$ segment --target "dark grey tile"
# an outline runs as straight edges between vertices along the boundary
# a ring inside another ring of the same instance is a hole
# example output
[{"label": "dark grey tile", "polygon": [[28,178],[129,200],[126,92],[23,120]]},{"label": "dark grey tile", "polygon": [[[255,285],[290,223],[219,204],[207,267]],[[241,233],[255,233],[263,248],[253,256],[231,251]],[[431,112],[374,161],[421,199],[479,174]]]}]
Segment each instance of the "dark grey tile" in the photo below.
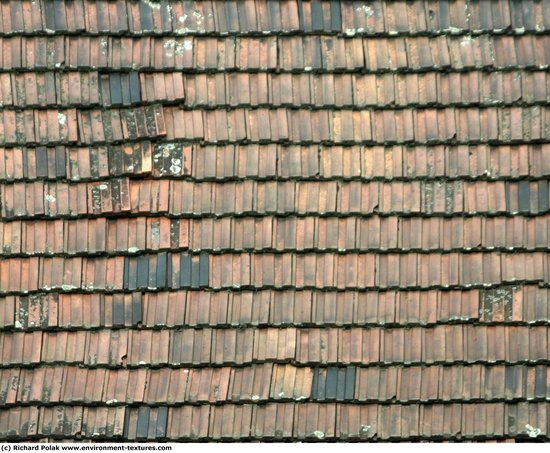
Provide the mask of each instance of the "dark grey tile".
[{"label": "dark grey tile", "polygon": [[209,287],[209,255],[205,253],[201,253],[199,257],[199,287]]},{"label": "dark grey tile", "polygon": [[166,252],[160,252],[157,257],[156,278],[156,288],[163,289],[167,287],[167,275],[166,273],[168,256]]},{"label": "dark grey tile", "polygon": [[142,255],[137,258],[137,288],[148,288],[149,266],[149,260],[147,255]]},{"label": "dark grey tile", "polygon": [[109,82],[111,101],[111,105],[122,105],[122,96],[121,75],[118,73],[111,73],[109,76]]},{"label": "dark grey tile", "polygon": [[130,99],[129,99],[131,103],[137,103],[141,101],[141,95],[139,75],[138,72],[133,71],[129,73],[129,85]]},{"label": "dark grey tile", "polygon": [[148,435],[149,423],[150,411],[150,407],[138,407],[138,415],[136,435],[137,439],[146,439]]},{"label": "dark grey tile", "polygon": [[324,19],[323,15],[322,2],[319,0],[311,0],[312,27],[312,31],[324,31]]},{"label": "dark grey tile", "polygon": [[544,180],[545,181],[539,181],[538,186],[538,211],[542,213],[549,210],[549,200],[548,181]]},{"label": "dark grey tile", "polygon": [[112,315],[113,317],[112,322],[113,326],[122,326],[125,324],[124,303],[124,298],[122,294],[113,294],[113,311]]},{"label": "dark grey tile", "polygon": [[342,31],[341,3],[340,0],[331,0],[331,27],[332,31]]},{"label": "dark grey tile", "polygon": [[529,181],[520,181],[518,186],[519,208],[519,212],[530,212],[530,203],[531,195],[530,190]]},{"label": "dark grey tile", "polygon": [[167,419],[168,411],[167,407],[159,407],[158,410],[157,418],[156,433],[156,438],[162,438],[166,437],[167,423]]},{"label": "dark grey tile", "polygon": [[187,254],[180,254],[180,287],[191,287],[191,256]]}]

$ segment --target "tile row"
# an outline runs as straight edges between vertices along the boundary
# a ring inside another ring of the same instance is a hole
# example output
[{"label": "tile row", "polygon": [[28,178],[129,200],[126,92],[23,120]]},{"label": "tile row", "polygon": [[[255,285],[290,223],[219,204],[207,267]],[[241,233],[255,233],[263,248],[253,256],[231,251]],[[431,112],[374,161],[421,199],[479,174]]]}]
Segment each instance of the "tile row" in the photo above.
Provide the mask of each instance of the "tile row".
[{"label": "tile row", "polygon": [[172,289],[200,287],[209,287],[213,289],[242,288],[370,288],[421,288],[474,286],[521,282],[550,283],[549,255],[543,252],[471,253],[351,253],[347,254],[317,253],[296,254],[284,253],[201,255],[192,256],[185,253],[162,253],[136,256],[98,257],[60,257],[6,258],[0,262],[0,293],[11,293],[59,290],[72,291],[80,289],[102,291],[148,289]]},{"label": "tile row", "polygon": [[548,289],[532,285],[516,285],[482,289],[407,291],[330,291],[304,290],[221,292],[179,291],[170,292],[111,294],[37,294],[30,296],[7,296],[2,298],[3,307],[0,313],[0,328],[17,329],[58,328],[62,329],[142,326],[147,328],[188,326],[201,327],[312,325],[426,325],[473,321],[484,323],[510,322],[535,324],[548,323],[550,300]]},{"label": "tile row", "polygon": [[0,37],[0,66],[4,69],[81,69],[138,70],[142,69],[207,71],[246,70],[254,71],[279,70],[295,72],[345,70],[379,71],[490,68],[546,68],[550,63],[548,48],[550,39],[548,35],[521,34],[514,36],[484,35],[476,36],[467,34],[463,36],[413,37],[365,37],[308,36],[216,37],[189,36],[164,37],[64,36]]},{"label": "tile row", "polygon": [[38,144],[47,145],[68,143],[99,144],[166,136],[166,140],[180,140],[203,141],[210,145],[244,141],[256,142],[288,142],[300,144],[321,143],[347,144],[368,142],[381,144],[402,143],[439,143],[449,141],[472,144],[478,142],[546,140],[550,139],[550,109],[544,106],[483,108],[469,108],[365,110],[291,109],[246,109],[186,110],[176,107],[145,106],[133,109],[87,110],[3,110],[0,123],[0,144],[11,146]]},{"label": "tile row", "polygon": [[152,158],[152,147],[150,141],[139,141],[120,145],[112,145],[100,147],[67,147],[63,146],[49,147],[42,146],[36,147],[24,147],[0,148],[0,179],[4,181],[19,180],[54,179],[67,179],[75,181],[107,178],[111,176],[154,174],[155,176],[159,176],[163,167]]},{"label": "tile row", "polygon": [[382,327],[298,328],[274,328],[194,329],[132,330],[0,332],[0,342],[3,367],[64,363],[98,367],[200,366],[230,364],[242,365],[257,362],[290,362],[300,364],[328,364],[341,366],[352,364],[413,364],[492,363],[496,362],[517,363],[547,362],[549,350],[548,340],[549,332],[548,326],[527,327],[523,326],[454,324],[426,327],[386,328]]},{"label": "tile row", "polygon": [[[509,404],[499,403],[412,405],[383,405],[270,403],[264,406],[252,405],[235,405],[207,406],[186,406],[168,409],[168,437],[176,439],[185,438],[199,439],[205,437],[215,440],[248,439],[258,437],[278,439],[326,440],[330,439],[395,440],[412,438],[427,439],[518,437],[529,439],[535,437],[546,438],[548,431],[549,404],[545,403],[531,404],[527,403]],[[129,431],[128,439],[154,439],[151,431],[142,429],[140,434],[137,427]],[[146,426],[155,426],[156,414],[145,412]],[[134,416],[139,422],[137,407]]]},{"label": "tile row", "polygon": [[317,251],[379,251],[476,251],[524,249],[531,250],[546,250],[550,234],[550,215],[532,217],[517,216],[511,217],[362,217],[237,217],[183,219],[160,217],[104,218],[65,220],[18,220],[0,223],[0,249],[4,254],[31,255],[65,255],[107,253],[136,253],[148,251],[166,251],[189,250],[197,252],[288,251],[308,252]]},{"label": "tile row", "polygon": [[107,327],[140,326],[147,328],[170,327],[233,327],[237,326],[334,325],[426,325],[463,322],[493,323],[498,322],[529,323],[548,323],[550,300],[548,289],[532,285],[517,285],[483,289],[408,291],[385,291],[371,290],[358,292],[350,291],[293,290],[227,291],[214,292],[188,291],[100,294],[63,294],[53,293],[3,297],[0,315],[0,328],[5,329],[89,329]]},{"label": "tile row", "polygon": [[545,214],[549,208],[548,180],[509,182],[418,181],[408,182],[341,182],[337,181],[319,182],[308,181],[260,182],[247,180],[236,182],[195,182],[176,180],[131,180],[123,178],[89,183],[44,182],[0,184],[1,216],[4,220],[38,216],[53,217],[68,217],[129,212],[148,215],[163,213],[174,215],[198,216],[247,214],[262,215],[285,214],[328,214],[363,215],[376,213],[441,215],[486,213],[491,214]]},{"label": "tile row", "polygon": [[25,0],[14,5],[8,3],[2,6],[1,12],[6,18],[0,25],[0,34],[29,33],[45,32],[50,33],[77,32],[82,33],[141,34],[259,34],[268,29],[275,33],[343,33],[347,35],[362,34],[370,35],[379,34],[455,33],[488,31],[499,32],[507,30],[540,32],[550,28],[550,18],[547,13],[547,1],[532,1],[525,5],[512,1],[502,0],[488,4],[465,0],[433,3],[426,0],[412,4],[402,0],[389,3],[378,0],[366,3],[357,0],[345,2],[335,0],[324,2],[319,0],[289,1],[273,1],[257,0],[250,2],[227,1],[222,4],[212,1],[143,3],[130,1],[113,4],[105,0],[90,3],[80,0],[73,2],[52,2],[42,0],[37,8],[30,0]]},{"label": "tile row", "polygon": [[0,143],[4,145],[19,146],[23,145],[38,144],[73,143],[79,142],[87,144],[127,140],[145,139],[166,135],[162,106],[146,106],[133,109],[89,110],[61,109],[37,110],[3,110],[1,115],[0,128]]},{"label": "tile row", "polygon": [[121,407],[108,408],[104,407],[84,407],[72,406],[42,407],[27,406],[1,410],[0,415],[0,436],[6,440],[21,438],[28,442],[32,439],[50,436],[54,438],[58,438],[63,435],[72,437],[73,441],[77,438],[86,438],[95,439],[99,437],[116,438],[122,438],[124,428],[125,408]]},{"label": "tile row", "polygon": [[[472,72],[445,72],[364,74],[350,73],[343,74],[335,73],[246,73],[242,72],[207,74],[186,74],[183,80],[186,95],[185,104],[191,107],[232,106],[300,106],[371,107],[419,105],[465,105],[472,104],[491,105],[516,102],[527,103],[535,102],[542,103],[550,100],[550,80],[543,71]],[[168,74],[164,77],[158,75],[159,83],[143,97],[147,102],[172,101],[171,82]]]},{"label": "tile row", "polygon": [[103,179],[115,176],[150,174],[154,177],[182,177],[199,180],[242,179],[379,179],[427,179],[431,178],[462,179],[500,179],[528,177],[535,178],[550,175],[550,163],[542,157],[550,148],[548,144],[511,145],[490,146],[486,145],[374,146],[271,145],[206,145],[177,142],[159,143],[154,146],[147,140],[132,143],[94,147],[0,147],[0,179],[4,181],[47,179],[67,179],[73,181]]},{"label": "tile row", "polygon": [[265,363],[243,367],[132,369],[85,368],[72,366],[0,369],[0,401],[5,407],[20,404],[103,404],[114,406],[127,404],[174,405],[185,403],[253,403],[260,404],[270,401],[337,401],[410,403],[415,402],[464,402],[480,400],[486,402],[508,400],[550,400],[550,394],[546,386],[549,375],[548,365],[528,366],[523,365],[509,366],[502,365],[400,366],[358,368],[354,366],[340,367],[297,367],[292,365]]},{"label": "tile row", "polygon": [[415,142],[420,143],[437,143],[450,141],[471,144],[478,142],[544,140],[550,139],[550,110],[546,107],[481,108],[406,109],[378,110],[338,110],[274,109],[188,110],[172,107],[164,107],[167,140],[199,140],[213,144],[243,141],[260,142],[289,142],[299,144],[322,143],[347,144],[369,142],[380,144]]},{"label": "tile row", "polygon": [[191,288],[206,287],[209,283],[209,258],[208,254],[192,255],[184,253],[163,253],[135,256],[100,258],[65,258],[61,257],[49,258],[33,258],[21,260],[6,258],[0,265],[0,292],[44,290],[58,289],[65,290],[85,289],[90,290],[113,290],[120,289],[129,290],[142,289]]},{"label": "tile row", "polygon": [[105,439],[194,441],[201,440],[247,440],[251,439],[288,440],[396,440],[417,439],[421,440],[518,438],[523,440],[548,439],[550,411],[548,403],[479,403],[460,404],[400,405],[325,403],[269,403],[264,405],[236,404],[165,407],[98,407],[64,406],[41,407],[33,406],[7,409],[0,413],[0,435],[7,439],[64,438]]},{"label": "tile row", "polygon": [[188,107],[236,106],[298,106],[373,107],[419,105],[466,105],[471,104],[492,105],[506,103],[542,103],[550,100],[550,80],[544,71],[447,72],[365,74],[315,73],[250,73],[240,72],[204,74],[169,72],[138,73],[137,71],[104,73],[90,72],[50,72],[0,73],[0,92],[3,106],[30,107],[69,106],[126,106],[142,102],[183,102]]},{"label": "tile row", "polygon": [[184,75],[180,72],[172,72],[138,73],[137,71],[100,73],[93,71],[85,71],[81,72],[73,71],[64,72],[54,71],[44,72],[8,72],[0,73],[0,95],[3,106],[28,107],[44,107],[119,106],[127,106],[143,102],[180,101],[184,100]]}]

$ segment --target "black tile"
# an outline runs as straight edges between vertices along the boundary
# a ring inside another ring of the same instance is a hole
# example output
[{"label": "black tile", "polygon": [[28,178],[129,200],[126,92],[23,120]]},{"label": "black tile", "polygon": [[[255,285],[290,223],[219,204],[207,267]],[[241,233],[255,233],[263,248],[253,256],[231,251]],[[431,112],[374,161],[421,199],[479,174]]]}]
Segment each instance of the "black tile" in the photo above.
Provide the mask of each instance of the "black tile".
[{"label": "black tile", "polygon": [[36,147],[36,176],[40,178],[44,178],[48,177],[48,162],[47,147]]},{"label": "black tile", "polygon": [[355,367],[350,366],[346,368],[346,375],[345,384],[344,399],[351,400],[355,398],[355,389],[356,371]]},{"label": "black tile", "polygon": [[302,31],[306,31],[305,28],[304,17],[303,6],[303,2],[302,0],[298,0],[298,10],[299,26],[299,30]]},{"label": "black tile", "polygon": [[140,8],[141,28],[142,31],[152,31],[154,27],[153,26],[152,8],[145,2],[140,2],[139,4]]},{"label": "black tile", "polygon": [[180,287],[191,287],[191,256],[186,254],[180,254]]},{"label": "black tile", "polygon": [[322,4],[321,0],[311,0],[312,27],[312,31],[324,31],[324,22]]},{"label": "black tile", "polygon": [[207,287],[209,284],[209,255],[205,253],[201,253],[199,259],[199,287]]},{"label": "black tile", "polygon": [[338,368],[337,373],[337,382],[336,397],[337,401],[341,401],[344,400],[345,395],[346,383],[346,375],[347,371],[346,368]]},{"label": "black tile", "polygon": [[326,375],[326,382],[325,395],[326,399],[335,399],[337,395],[338,373],[338,368],[334,367],[328,367]]},{"label": "black tile", "polygon": [[147,255],[142,255],[137,258],[137,288],[148,288],[149,266],[149,260]]},{"label": "black tile", "polygon": [[112,322],[113,326],[122,326],[125,324],[124,305],[124,298],[122,294],[113,294],[113,305],[112,318],[113,316]]},{"label": "black tile", "polygon": [[541,366],[537,366],[535,370],[535,398],[546,398],[547,394],[547,368],[546,364]]},{"label": "black tile", "polygon": [[150,407],[138,407],[138,415],[136,435],[137,439],[143,439],[147,438],[148,434],[149,425]]},{"label": "black tile", "polygon": [[139,73],[134,71],[129,73],[129,80],[130,102],[133,103],[137,103],[141,101],[141,95]]},{"label": "black tile", "polygon": [[156,280],[156,288],[163,289],[167,287],[167,277],[166,273],[168,256],[166,252],[160,252],[157,257]]},{"label": "black tile", "polygon": [[53,0],[54,4],[55,24],[55,29],[59,31],[67,31],[67,24],[65,4],[65,0]]},{"label": "black tile", "polygon": [[226,23],[228,31],[239,31],[239,20],[237,8],[237,2],[234,0],[227,0],[223,2],[225,6]]},{"label": "black tile", "polygon": [[158,410],[157,419],[156,434],[156,438],[162,438],[166,437],[167,421],[167,414],[168,410],[167,407],[159,407]]},{"label": "black tile", "polygon": [[125,256],[124,261],[123,282],[123,289],[129,289],[130,285],[130,258]]},{"label": "black tile", "polygon": [[137,258],[131,258],[127,257],[128,263],[128,270],[127,275],[125,271],[125,276],[128,275],[126,284],[125,289],[134,290],[137,288]]},{"label": "black tile", "polygon": [[53,1],[49,0],[51,1],[45,1],[42,5],[44,12],[45,16],[46,28],[50,30],[56,30],[55,11],[54,5]]},{"label": "black tile", "polygon": [[142,293],[133,293],[132,296],[131,309],[132,307],[132,326],[142,322],[142,315],[143,311],[142,304]]},{"label": "black tile", "polygon": [[549,200],[548,181],[544,180],[545,181],[539,181],[538,186],[538,209],[540,213],[545,212],[549,210]]},{"label": "black tile", "polygon": [[172,263],[173,256],[174,255],[170,254],[167,257],[167,268],[166,275],[167,273],[166,282],[166,286],[169,288],[174,288],[178,286],[177,283],[179,282],[172,281],[173,264]]},{"label": "black tile", "polygon": [[121,77],[119,73],[113,73],[109,75],[109,84],[111,100],[111,105],[122,105],[122,94]]},{"label": "black tile", "polygon": [[341,31],[342,27],[341,9],[340,6],[341,3],[340,0],[331,0],[331,25],[332,31]]},{"label": "black tile", "polygon": [[62,147],[58,146],[55,150],[56,175],[56,177],[65,177],[66,175],[66,158],[65,149]]},{"label": "black tile", "polygon": [[439,27],[442,29],[447,29],[450,27],[449,18],[450,20],[449,13],[449,8],[448,1],[446,0],[439,0],[438,4],[439,6],[439,10],[440,20]]},{"label": "black tile", "polygon": [[530,190],[529,181],[520,181],[518,185],[519,209],[520,212],[530,212]]}]

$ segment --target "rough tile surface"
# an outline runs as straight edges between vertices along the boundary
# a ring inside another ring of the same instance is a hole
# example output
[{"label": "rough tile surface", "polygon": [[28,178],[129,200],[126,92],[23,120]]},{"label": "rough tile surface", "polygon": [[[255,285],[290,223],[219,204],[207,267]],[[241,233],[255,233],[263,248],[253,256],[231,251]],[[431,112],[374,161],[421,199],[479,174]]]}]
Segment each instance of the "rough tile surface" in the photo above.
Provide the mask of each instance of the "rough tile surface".
[{"label": "rough tile surface", "polygon": [[550,187],[550,0],[372,0],[250,0],[244,1],[108,0],[15,0],[0,4],[0,439],[55,441],[335,441],[511,441],[550,440]]}]

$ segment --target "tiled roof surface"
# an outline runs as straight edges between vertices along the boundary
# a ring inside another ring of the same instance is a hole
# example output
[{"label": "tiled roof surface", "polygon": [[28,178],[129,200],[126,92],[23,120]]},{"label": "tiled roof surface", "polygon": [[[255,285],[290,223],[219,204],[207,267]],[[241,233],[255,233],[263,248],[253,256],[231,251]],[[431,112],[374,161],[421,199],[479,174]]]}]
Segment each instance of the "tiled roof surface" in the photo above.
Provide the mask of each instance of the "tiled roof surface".
[{"label": "tiled roof surface", "polygon": [[0,438],[11,440],[155,441],[254,440],[550,440],[549,342],[550,296],[550,0],[381,0],[367,1],[249,0],[243,1],[19,0],[0,3]]}]

